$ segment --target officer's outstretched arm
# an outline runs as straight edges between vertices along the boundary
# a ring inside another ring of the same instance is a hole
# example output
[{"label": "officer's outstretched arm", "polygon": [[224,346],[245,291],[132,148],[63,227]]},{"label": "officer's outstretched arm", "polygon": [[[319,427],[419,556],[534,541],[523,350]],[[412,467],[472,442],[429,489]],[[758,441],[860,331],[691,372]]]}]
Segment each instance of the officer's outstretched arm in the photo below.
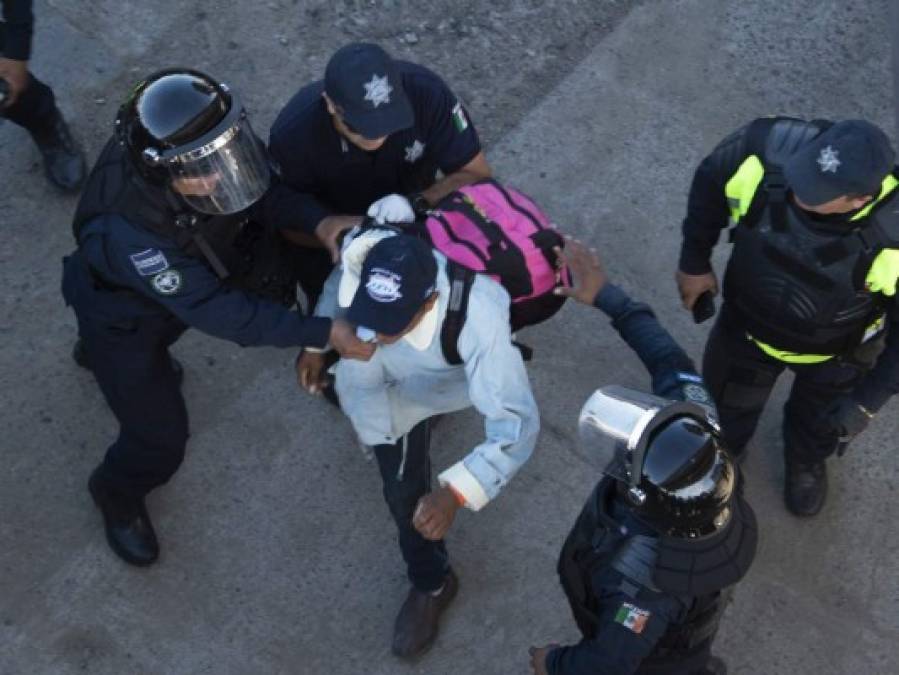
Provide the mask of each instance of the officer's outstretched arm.
[{"label": "officer's outstretched arm", "polygon": [[129,232],[128,236],[103,236],[103,250],[99,252],[96,239],[87,247],[89,258],[102,255],[116,281],[135,290],[150,300],[162,305],[186,324],[214,336],[246,346],[264,345],[280,347],[305,346],[323,347],[327,345],[331,324],[329,319],[304,316],[279,304],[228,287],[199,259],[189,256],[166,240],[132,228],[127,221],[121,220],[107,228],[106,232]]},{"label": "officer's outstretched arm", "polygon": [[571,289],[557,289],[557,293],[596,307],[606,314],[621,337],[636,354],[652,376],[653,393],[664,398],[685,399],[685,392],[700,395],[704,390],[701,379],[691,359],[668,331],[661,324],[647,304],[634,301],[624,290],[609,282],[600,260],[595,252],[587,249],[580,241],[568,238],[564,250],[556,250],[562,264],[568,265],[574,279]]}]

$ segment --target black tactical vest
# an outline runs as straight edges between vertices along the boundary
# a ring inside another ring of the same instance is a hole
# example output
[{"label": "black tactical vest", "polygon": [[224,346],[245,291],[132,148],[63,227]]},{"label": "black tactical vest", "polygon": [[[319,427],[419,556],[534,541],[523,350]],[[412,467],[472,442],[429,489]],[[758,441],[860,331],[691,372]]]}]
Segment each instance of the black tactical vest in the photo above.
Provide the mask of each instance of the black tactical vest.
[{"label": "black tactical vest", "polygon": [[[859,220],[828,225],[814,220],[790,202],[780,167],[785,158],[818,133],[816,129],[802,136],[789,126],[803,125],[807,129],[815,124],[791,120],[760,120],[749,131],[750,154],[757,155],[765,169],[764,178],[752,199],[751,207],[730,233],[734,245],[724,278],[723,295],[737,323],[755,338],[778,349],[803,354],[841,354],[851,351],[861,342],[865,332],[884,312],[881,295],[865,290],[865,279],[873,261],[882,250],[899,245],[899,219],[892,212],[896,203],[895,190]],[[792,148],[785,145],[784,138],[789,136],[803,140]]]},{"label": "black tactical vest", "polygon": [[262,225],[248,220],[245,212],[223,216],[211,216],[194,213],[180,203],[178,197],[167,188],[149,183],[133,169],[120,144],[112,138],[104,148],[86,183],[73,220],[73,233],[77,242],[84,227],[92,218],[104,214],[117,214],[132,223],[171,240],[188,255],[203,260],[226,284],[290,306],[296,302],[296,273],[285,243],[278,236],[268,233]]},{"label": "black tactical vest", "polygon": [[621,573],[621,590],[637,598],[641,590],[666,593],[680,598],[689,609],[680,623],[671,625],[644,662],[646,666],[684,662],[707,647],[715,636],[731,587],[746,573],[754,557],[757,539],[754,515],[740,498],[735,499],[731,525],[713,539],[698,542],[678,541],[663,537],[630,534],[610,513],[616,490],[614,480],[606,478],[598,484],[578,518],[562,549],[558,565],[561,582],[572,609],[577,624],[586,639],[593,639],[603,627],[599,624],[596,594],[591,581],[594,570],[610,567]]}]

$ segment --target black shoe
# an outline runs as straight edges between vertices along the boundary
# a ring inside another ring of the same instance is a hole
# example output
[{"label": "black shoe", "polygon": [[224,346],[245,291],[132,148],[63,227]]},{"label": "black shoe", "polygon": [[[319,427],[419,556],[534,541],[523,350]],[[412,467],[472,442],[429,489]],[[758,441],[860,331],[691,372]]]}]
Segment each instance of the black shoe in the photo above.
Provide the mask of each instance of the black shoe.
[{"label": "black shoe", "polygon": [[[83,340],[79,338],[73,346],[72,357],[77,365],[88,370],[92,370],[88,357],[87,351],[84,345]],[[183,384],[184,374],[184,370],[182,365],[175,357],[170,357],[171,365],[176,377],[179,387]]]},{"label": "black shoe", "polygon": [[798,516],[813,516],[820,512],[826,500],[828,482],[825,461],[805,463],[787,459],[786,464],[785,489],[785,504],[792,513]]},{"label": "black shoe", "polygon": [[151,522],[145,507],[143,498],[131,497],[112,491],[105,487],[98,475],[98,467],[91,475],[88,485],[92,498],[104,517],[106,537],[111,548],[121,558],[132,565],[147,566],[156,561],[159,554],[159,545]]},{"label": "black shoe", "polygon": [[79,189],[85,179],[85,165],[84,158],[60,112],[56,110],[54,114],[55,119],[49,131],[32,135],[34,140],[43,157],[45,172],[49,180],[62,190],[71,192]]},{"label": "black shoe", "polygon": [[412,588],[398,614],[395,623],[392,651],[396,656],[404,658],[414,657],[426,651],[437,637],[440,616],[454,598],[458,590],[458,579],[451,570],[447,576],[443,588],[437,596]]}]

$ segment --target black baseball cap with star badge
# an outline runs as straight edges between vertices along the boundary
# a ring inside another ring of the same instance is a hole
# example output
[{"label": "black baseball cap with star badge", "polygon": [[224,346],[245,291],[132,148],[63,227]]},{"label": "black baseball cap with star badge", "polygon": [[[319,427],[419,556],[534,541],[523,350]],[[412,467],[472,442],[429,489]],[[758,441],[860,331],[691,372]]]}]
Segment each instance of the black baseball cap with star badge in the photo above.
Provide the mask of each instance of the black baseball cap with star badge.
[{"label": "black baseball cap with star badge", "polygon": [[811,206],[817,206],[844,196],[877,195],[886,176],[893,170],[895,158],[889,139],[883,131],[872,123],[862,120],[845,120],[834,124],[788,158],[783,167],[784,175],[789,186],[801,201]]},{"label": "black baseball cap with star badge", "polygon": [[381,138],[410,127],[414,124],[414,111],[404,89],[398,66],[385,50],[373,43],[352,43],[341,48],[330,59],[326,68],[324,84],[325,93],[338,108],[342,118],[352,130],[369,139]]}]

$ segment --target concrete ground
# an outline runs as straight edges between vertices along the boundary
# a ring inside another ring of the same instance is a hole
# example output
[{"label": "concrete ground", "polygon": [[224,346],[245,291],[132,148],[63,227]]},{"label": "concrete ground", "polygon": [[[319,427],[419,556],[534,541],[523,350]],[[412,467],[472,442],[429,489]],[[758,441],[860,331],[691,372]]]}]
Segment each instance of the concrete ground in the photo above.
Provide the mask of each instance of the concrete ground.
[{"label": "concrete ground", "polygon": [[[58,296],[59,260],[72,247],[68,226],[75,199],[52,193],[42,177],[36,152],[18,128],[0,127],[0,207],[3,241],[0,253],[0,428],[4,469],[0,477],[0,674],[229,673],[506,675],[527,672],[527,646],[576,638],[554,571],[554,558],[595,478],[572,452],[577,410],[593,389],[608,382],[644,386],[649,380],[601,315],[573,305],[526,336],[537,352],[530,369],[544,428],[536,454],[499,500],[479,514],[462,513],[448,541],[462,588],[432,652],[408,665],[389,654],[390,625],[407,587],[375,468],[362,459],[346,421],[322,401],[300,394],[291,375],[292,351],[246,350],[191,332],[174,349],[186,367],[185,391],[193,423],[187,461],[174,479],[148,499],[164,547],[160,563],[145,571],[125,566],[110,553],[84,486],[87,476],[113,435],[114,423],[90,375],[69,361],[75,321]],[[864,117],[894,131],[886,0],[675,0],[635,3],[589,0],[475,2],[374,0],[191,3],[46,0],[37,2],[36,72],[51,82],[90,156],[95,157],[128,84],[157,66],[187,62],[227,78],[242,92],[262,133],[295,87],[320,73],[331,51],[349,39],[376,38],[396,53],[434,66],[467,98],[499,175],[536,196],[563,228],[597,245],[614,280],[655,307],[660,318],[698,359],[707,327],[696,327],[679,307],[672,281],[686,192],[694,166],[724,134],[757,115],[779,113],[808,117]],[[897,406],[890,403],[845,459],[831,461],[831,496],[821,516],[797,521],[782,507],[779,426],[784,381],[761,424],[747,461],[748,489],[763,530],[758,558],[727,614],[716,648],[737,674],[887,675],[899,671],[899,623]],[[481,434],[479,416],[468,411],[448,419],[436,432],[433,463],[441,469],[466,452]]]}]

